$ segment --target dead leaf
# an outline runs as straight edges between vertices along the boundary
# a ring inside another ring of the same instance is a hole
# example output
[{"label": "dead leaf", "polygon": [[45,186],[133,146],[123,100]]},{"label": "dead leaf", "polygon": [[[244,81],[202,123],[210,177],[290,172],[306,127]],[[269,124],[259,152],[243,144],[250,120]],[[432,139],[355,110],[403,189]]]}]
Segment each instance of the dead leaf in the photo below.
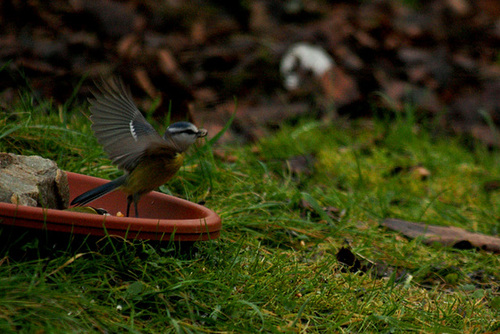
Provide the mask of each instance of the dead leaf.
[{"label": "dead leaf", "polygon": [[500,190],[500,180],[492,180],[484,183],[483,186],[484,191],[488,193]]},{"label": "dead leaf", "polygon": [[264,32],[270,30],[275,24],[273,19],[270,14],[269,9],[266,2],[260,1],[251,1],[249,6],[250,12],[249,25],[252,31],[260,32],[260,31]]},{"label": "dead leaf", "polygon": [[213,151],[214,156],[225,162],[232,163],[237,162],[238,160],[238,156],[231,154],[227,151],[224,150],[220,148],[215,148]]},{"label": "dead leaf", "polygon": [[492,147],[500,145],[500,139],[495,131],[491,129],[492,128],[486,125],[476,124],[471,127],[471,133],[473,137],[478,139],[484,143]]},{"label": "dead leaf", "polygon": [[396,219],[385,219],[382,225],[392,230],[398,231],[410,238],[423,237],[423,243],[428,244],[439,243],[448,246],[460,249],[467,249],[476,248],[496,253],[500,253],[500,238],[467,231],[461,228],[450,226],[450,227],[430,225],[423,223],[412,222]]},{"label": "dead leaf", "polygon": [[206,42],[207,38],[207,34],[206,23],[204,20],[199,20],[195,22],[194,22],[192,26],[191,25],[191,30],[190,34],[192,39],[194,43],[198,44],[202,44]]},{"label": "dead leaf", "polygon": [[357,83],[355,79],[340,68],[340,67],[334,66],[320,77],[320,83],[323,89],[326,98],[331,99],[335,102],[337,106],[343,106],[352,103],[361,97]]},{"label": "dead leaf", "polygon": [[410,175],[423,181],[427,179],[431,174],[431,172],[426,168],[422,166],[418,165],[414,166],[408,167],[398,166],[397,166],[391,169],[388,173],[389,176],[393,177],[401,174],[410,172]]},{"label": "dead leaf", "polygon": [[306,175],[310,175],[314,172],[312,170],[314,163],[315,159],[313,155],[310,154],[306,155],[295,156],[290,158],[286,160],[286,165],[289,169],[291,173],[299,175],[301,174]]},{"label": "dead leaf", "polygon": [[49,63],[42,61],[31,59],[25,58],[21,58],[16,61],[16,63],[19,67],[28,69],[32,70],[36,73],[45,74],[55,75],[59,76],[64,75],[66,71],[58,67],[53,66]]},{"label": "dead leaf", "polygon": [[453,10],[455,13],[461,16],[465,16],[466,15],[470,12],[471,8],[470,4],[465,0],[446,0],[447,4],[449,8]]},{"label": "dead leaf", "polygon": [[127,59],[133,59],[137,57],[141,52],[141,47],[138,39],[135,34],[128,34],[119,40],[117,44],[117,51],[120,57]]},{"label": "dead leaf", "polygon": [[159,66],[162,72],[167,75],[176,75],[178,70],[178,65],[176,60],[174,56],[169,50],[165,49],[160,49],[157,53],[158,58]]},{"label": "dead leaf", "polygon": [[262,153],[262,151],[260,147],[256,145],[253,145],[251,148],[251,152],[254,154],[258,154]]},{"label": "dead leaf", "polygon": [[150,97],[154,97],[158,96],[158,93],[149,76],[146,70],[142,68],[139,68],[134,71],[134,75],[136,80],[138,84]]},{"label": "dead leaf", "polygon": [[421,179],[422,180],[426,180],[431,174],[431,172],[429,170],[422,166],[416,166],[412,168],[413,175]]}]

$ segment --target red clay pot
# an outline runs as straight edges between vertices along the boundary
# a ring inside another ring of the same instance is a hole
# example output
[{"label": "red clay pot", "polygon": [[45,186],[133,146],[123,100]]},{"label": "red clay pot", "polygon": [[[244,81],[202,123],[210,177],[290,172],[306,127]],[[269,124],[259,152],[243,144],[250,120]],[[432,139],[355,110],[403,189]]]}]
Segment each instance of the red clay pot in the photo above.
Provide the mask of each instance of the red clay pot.
[{"label": "red clay pot", "polygon": [[[126,197],[124,193],[117,191],[100,198],[91,203],[91,206],[107,210],[112,216],[106,216],[75,212],[17,205],[5,203],[0,203],[0,225],[8,225],[27,228],[69,233],[100,236],[109,235],[115,235],[130,239],[144,239],[162,241],[174,240],[179,241],[190,241],[214,239],[220,236],[221,219],[215,212],[203,206],[178,198],[157,192],[152,192],[143,196],[139,202],[139,210],[140,218],[126,217],[117,217],[116,212],[126,213]],[[68,178],[71,199],[84,192],[109,181],[66,171]]]}]

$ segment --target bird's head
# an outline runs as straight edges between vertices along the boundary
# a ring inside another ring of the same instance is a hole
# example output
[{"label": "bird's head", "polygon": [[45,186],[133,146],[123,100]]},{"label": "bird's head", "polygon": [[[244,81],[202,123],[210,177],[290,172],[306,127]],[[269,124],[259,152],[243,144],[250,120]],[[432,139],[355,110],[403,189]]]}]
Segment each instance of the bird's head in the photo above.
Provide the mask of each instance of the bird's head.
[{"label": "bird's head", "polygon": [[166,130],[164,136],[164,140],[171,140],[176,147],[181,152],[185,151],[195,142],[197,138],[207,136],[207,130],[203,129],[198,129],[194,124],[187,122],[177,122],[170,125]]}]

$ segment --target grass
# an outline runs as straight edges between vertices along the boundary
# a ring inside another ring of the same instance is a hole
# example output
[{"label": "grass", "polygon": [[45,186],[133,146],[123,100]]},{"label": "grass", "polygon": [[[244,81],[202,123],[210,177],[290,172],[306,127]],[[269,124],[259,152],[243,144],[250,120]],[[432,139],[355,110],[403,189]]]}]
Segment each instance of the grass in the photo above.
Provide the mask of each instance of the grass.
[{"label": "grass", "polygon": [[[390,217],[448,226],[456,226],[490,235],[498,235],[500,226],[500,190],[485,187],[488,182],[500,179],[500,153],[473,141],[436,134],[430,129],[415,122],[411,107],[392,121],[337,121],[329,126],[309,119],[293,125],[284,125],[272,136],[253,145],[217,148],[226,158],[214,153],[209,145],[196,147],[178,177],[161,190],[196,202],[203,201],[223,218],[223,230],[220,239],[187,246],[174,243],[160,245],[148,242],[129,242],[108,238],[97,241],[64,240],[67,247],[54,248],[41,237],[12,237],[0,254],[0,331],[22,333],[113,332],[164,333],[345,332],[398,332],[463,333],[495,332],[500,330],[500,261],[497,255],[477,250],[463,250],[425,245],[418,239],[410,240],[378,225],[385,218]],[[0,150],[20,154],[36,154],[54,160],[64,169],[110,179],[121,174],[108,161],[91,133],[84,106],[58,108],[47,102],[32,101],[27,93],[18,106],[0,115]],[[348,249],[362,264],[361,270],[350,270],[337,260],[341,248]],[[304,155],[306,163],[298,166],[291,158]]]}]

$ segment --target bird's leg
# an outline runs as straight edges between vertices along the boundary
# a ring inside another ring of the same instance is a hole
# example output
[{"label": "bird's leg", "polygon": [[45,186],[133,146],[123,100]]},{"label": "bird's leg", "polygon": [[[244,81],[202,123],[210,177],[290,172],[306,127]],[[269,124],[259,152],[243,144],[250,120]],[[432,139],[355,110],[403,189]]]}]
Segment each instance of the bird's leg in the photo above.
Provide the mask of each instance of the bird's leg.
[{"label": "bird's leg", "polygon": [[[128,195],[127,198],[127,206],[126,217],[129,217],[130,206],[132,202],[133,198],[133,196],[132,195]],[[136,209],[136,213],[137,215],[137,211]]]},{"label": "bird's leg", "polygon": [[139,194],[135,194],[134,193],[133,198],[135,213],[135,217],[138,218],[138,202],[140,197]]}]

